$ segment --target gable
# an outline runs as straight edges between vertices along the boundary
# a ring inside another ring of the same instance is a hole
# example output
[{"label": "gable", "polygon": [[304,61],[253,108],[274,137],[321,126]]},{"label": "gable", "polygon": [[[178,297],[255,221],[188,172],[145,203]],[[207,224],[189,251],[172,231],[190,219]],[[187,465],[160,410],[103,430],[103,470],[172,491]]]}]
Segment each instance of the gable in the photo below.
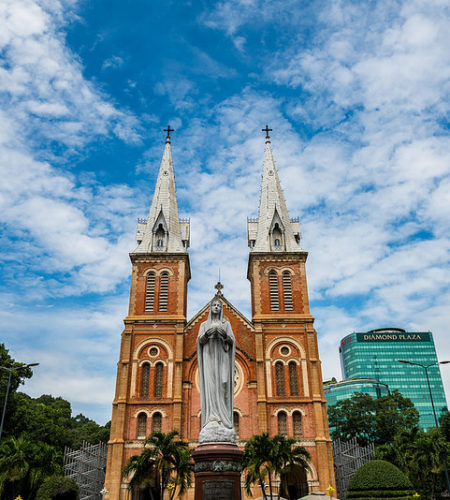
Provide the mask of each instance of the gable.
[{"label": "gable", "polygon": [[[252,323],[224,297],[220,295],[220,299],[223,305],[223,309],[224,317],[230,322],[236,341],[236,354],[242,356],[248,361],[254,361],[256,356],[254,336],[254,328]],[[187,324],[184,331],[184,356],[185,361],[190,361],[195,357],[196,351],[196,344],[199,328],[202,322],[207,321],[211,299],[199,312],[195,314]]]}]

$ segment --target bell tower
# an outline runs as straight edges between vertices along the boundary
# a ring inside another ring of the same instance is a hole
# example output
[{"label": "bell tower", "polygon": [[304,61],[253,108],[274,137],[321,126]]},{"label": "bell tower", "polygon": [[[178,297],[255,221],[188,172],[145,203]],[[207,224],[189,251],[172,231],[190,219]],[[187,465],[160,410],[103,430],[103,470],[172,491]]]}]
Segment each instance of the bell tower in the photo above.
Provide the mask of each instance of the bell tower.
[{"label": "bell tower", "polygon": [[327,418],[316,332],[313,325],[314,319],[310,314],[305,265],[308,253],[300,247],[300,228],[298,219],[290,219],[273,156],[269,133],[270,129],[266,126],[265,152],[258,218],[248,218],[248,241],[250,249],[247,276],[251,284],[252,322],[255,329],[257,384],[258,389],[257,400],[259,431],[293,437],[311,453],[312,465],[308,480],[313,490],[325,491],[330,484],[335,487],[332,454]]},{"label": "bell tower", "polygon": [[188,252],[190,233],[190,223],[188,219],[179,219],[172,160],[170,134],[173,130],[169,125],[162,160],[149,213],[147,219],[138,219],[137,238],[138,247],[130,254],[132,269],[129,309],[121,339],[120,356],[117,371],[116,391],[113,406],[105,485],[108,492],[106,498],[117,500],[127,498],[127,484],[122,477],[123,468],[130,456],[141,453],[145,438],[153,431],[169,432],[174,429],[181,431],[182,423],[182,388],[183,334],[186,322],[187,285],[190,278],[190,268]]}]

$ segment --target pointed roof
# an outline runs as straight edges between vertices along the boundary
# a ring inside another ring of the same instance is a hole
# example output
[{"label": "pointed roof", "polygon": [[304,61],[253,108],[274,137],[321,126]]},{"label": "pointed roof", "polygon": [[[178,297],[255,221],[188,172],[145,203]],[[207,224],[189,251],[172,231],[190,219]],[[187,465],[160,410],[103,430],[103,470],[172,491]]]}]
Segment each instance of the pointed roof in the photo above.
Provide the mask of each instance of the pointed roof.
[{"label": "pointed roof", "polygon": [[260,197],[259,214],[257,223],[256,240],[252,251],[259,252],[269,252],[273,251],[270,240],[270,234],[273,227],[277,222],[281,222],[284,239],[283,251],[300,251],[300,246],[295,237],[287,209],[284,196],[273,156],[270,139],[267,130],[265,144],[265,154]]},{"label": "pointed roof", "polygon": [[[175,182],[171,151],[170,135],[168,133],[153,197],[145,227],[141,229],[142,233],[141,241],[136,249],[133,253],[145,253],[157,251],[159,252],[163,251],[171,253],[186,252],[186,248],[183,245],[176,195]],[[158,227],[162,228],[166,236],[166,240],[163,247],[156,248],[154,234]]]}]

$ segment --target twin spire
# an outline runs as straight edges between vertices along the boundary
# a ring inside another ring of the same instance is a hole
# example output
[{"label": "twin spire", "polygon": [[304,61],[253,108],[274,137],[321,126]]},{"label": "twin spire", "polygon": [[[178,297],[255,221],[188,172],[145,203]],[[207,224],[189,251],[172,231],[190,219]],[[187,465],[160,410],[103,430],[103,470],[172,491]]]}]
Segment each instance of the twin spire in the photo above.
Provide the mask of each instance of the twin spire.
[{"label": "twin spire", "polygon": [[300,231],[298,219],[290,220],[272,152],[271,143],[269,133],[272,129],[267,126],[261,131],[266,132],[265,143],[265,154],[262,178],[258,219],[248,219],[248,236],[249,246],[253,252],[269,252],[280,251],[291,252],[300,251]]},{"label": "twin spire", "polygon": [[[178,253],[185,253],[189,247],[190,231],[190,224],[189,219],[179,219],[172,159],[171,153],[170,132],[175,131],[168,126],[165,130],[167,134],[163,156],[149,213],[147,219],[139,219],[137,233],[138,246],[133,253],[151,253],[155,252]],[[248,219],[248,232],[249,246],[253,252],[292,252],[301,251],[300,244],[300,232],[298,219],[290,220],[272,152],[269,133],[272,129],[267,126],[261,131],[266,132],[265,145],[265,155],[262,179],[259,209],[259,215],[257,219]]]},{"label": "twin spire", "polygon": [[147,219],[139,219],[136,238],[139,244],[134,253],[150,253],[155,252],[178,253],[185,253],[189,247],[190,233],[190,219],[179,219],[175,185],[175,181],[171,151],[170,132],[175,131],[169,127],[165,130],[167,134],[163,156],[161,163],[150,209]]}]

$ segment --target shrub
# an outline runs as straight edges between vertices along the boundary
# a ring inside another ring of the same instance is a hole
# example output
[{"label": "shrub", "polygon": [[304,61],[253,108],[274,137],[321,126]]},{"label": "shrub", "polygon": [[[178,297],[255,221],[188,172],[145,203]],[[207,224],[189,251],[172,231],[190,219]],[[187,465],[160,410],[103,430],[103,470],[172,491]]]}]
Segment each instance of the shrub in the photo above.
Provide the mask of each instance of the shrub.
[{"label": "shrub", "polygon": [[52,476],[47,478],[38,490],[36,497],[36,500],[79,500],[79,489],[77,484],[74,479],[62,476]]},{"label": "shrub", "polygon": [[347,498],[352,499],[367,498],[379,498],[388,499],[407,497],[411,496],[414,492],[412,484],[402,471],[392,464],[383,460],[371,460],[358,469],[349,482]]}]

